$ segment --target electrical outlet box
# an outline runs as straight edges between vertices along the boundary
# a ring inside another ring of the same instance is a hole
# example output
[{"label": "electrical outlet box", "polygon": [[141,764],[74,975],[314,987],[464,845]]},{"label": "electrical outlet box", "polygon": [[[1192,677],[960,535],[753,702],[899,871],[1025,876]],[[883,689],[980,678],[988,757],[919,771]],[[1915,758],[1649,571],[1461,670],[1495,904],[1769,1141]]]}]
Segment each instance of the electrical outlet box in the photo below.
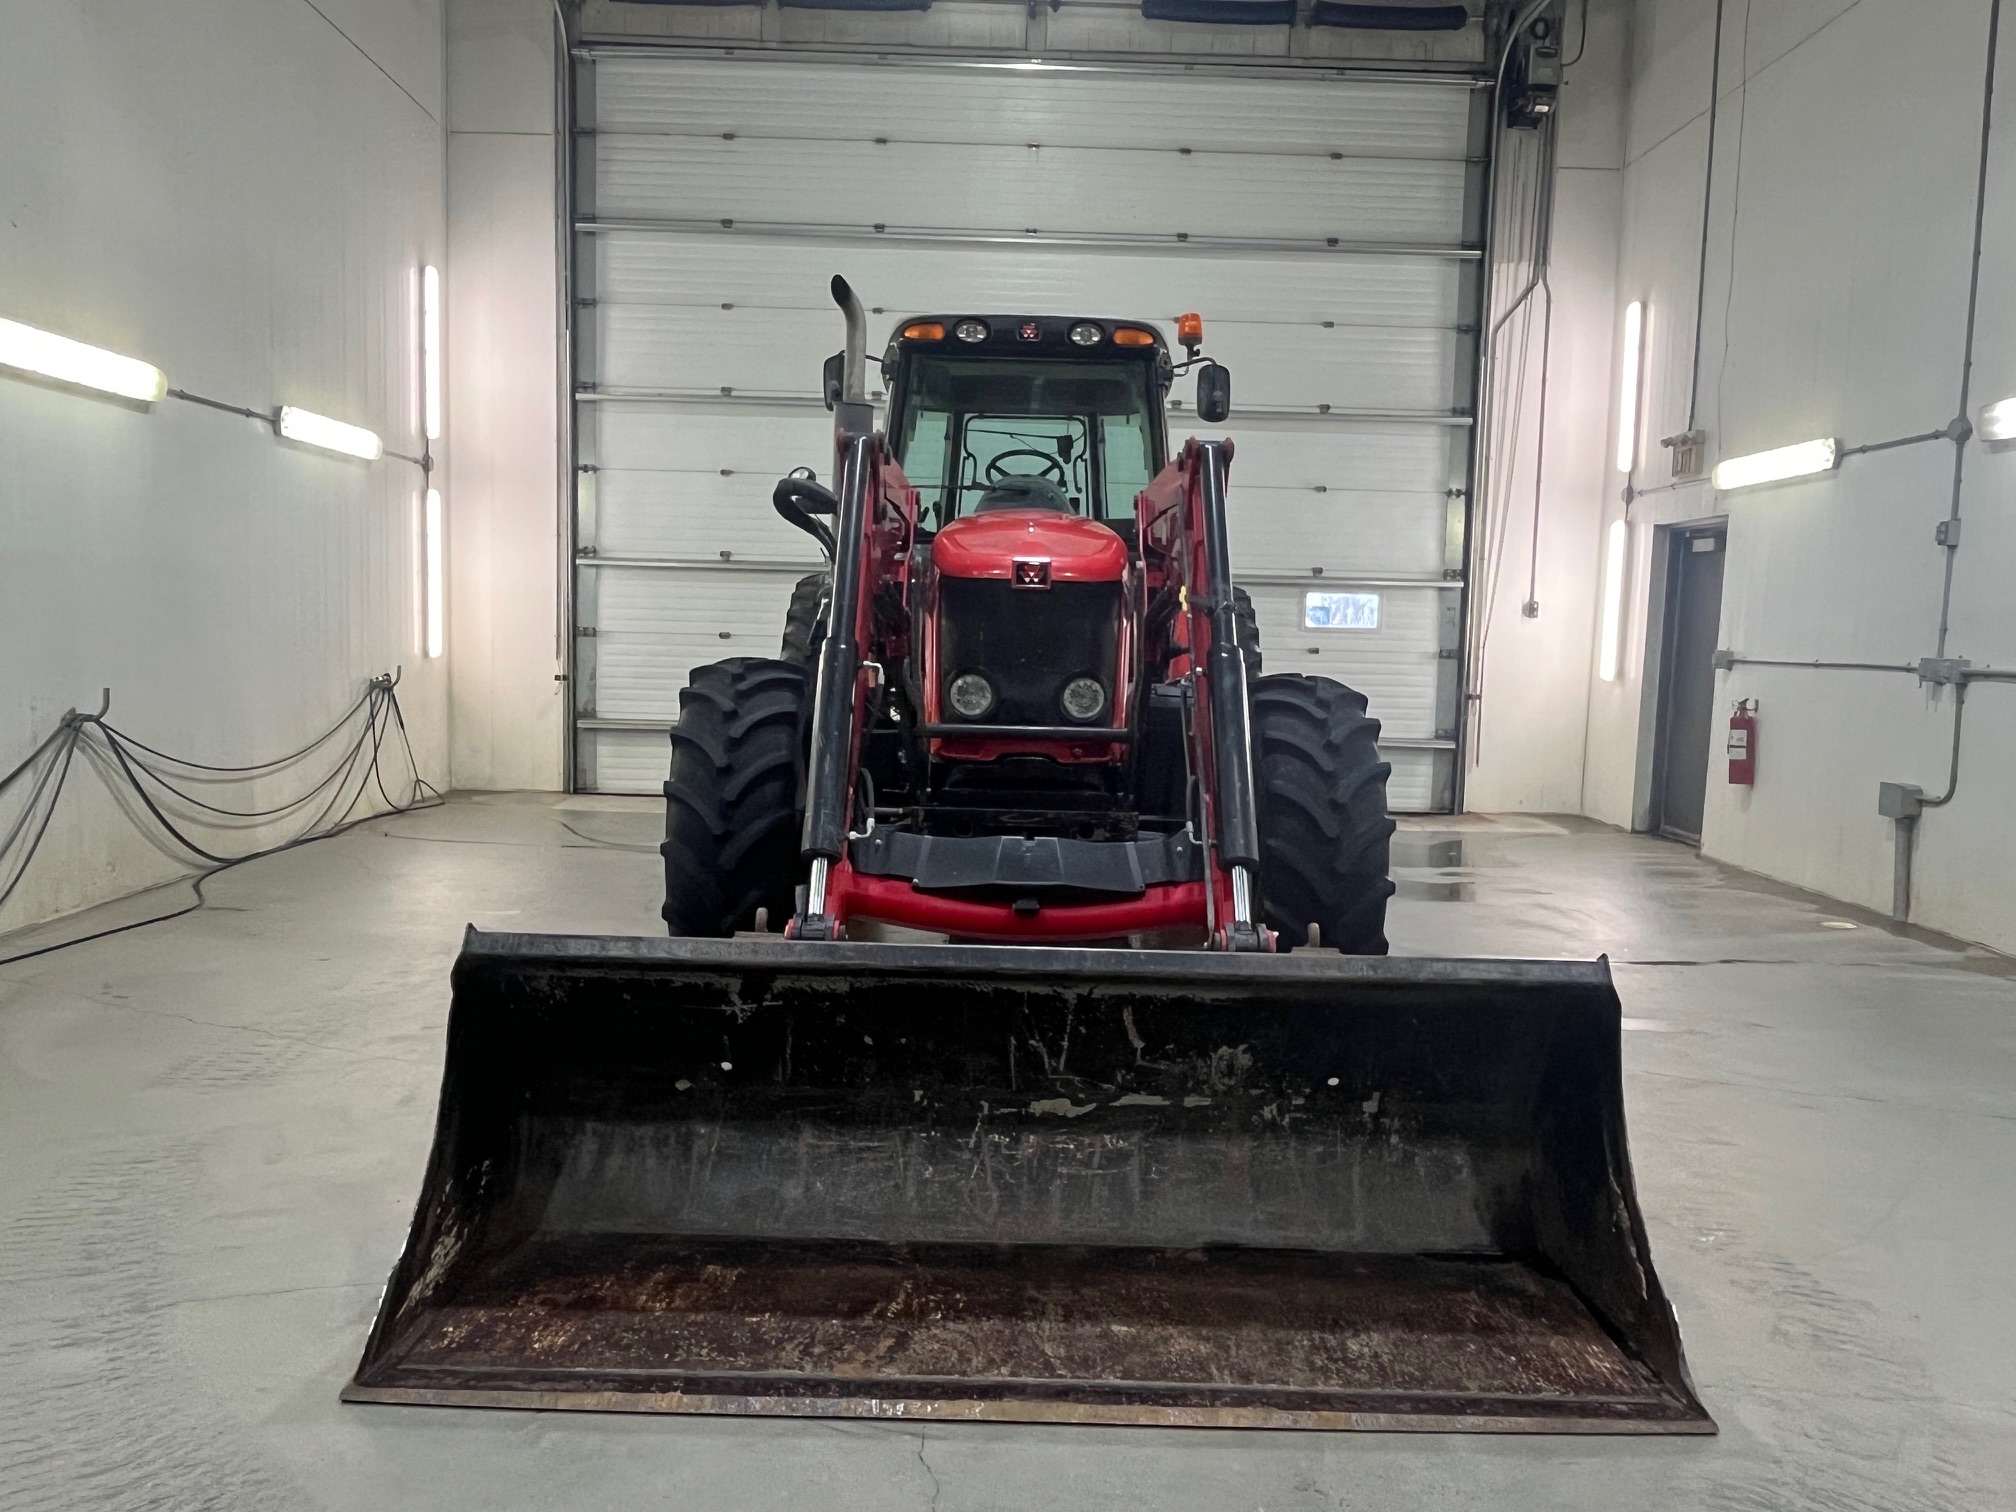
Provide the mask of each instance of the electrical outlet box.
[{"label": "electrical outlet box", "polygon": [[1565,6],[1551,8],[1549,14],[1535,20],[1523,36],[1515,41],[1506,59],[1501,91],[1502,107],[1506,127],[1516,130],[1536,130],[1556,109],[1565,68],[1560,42]]},{"label": "electrical outlet box", "polygon": [[1918,785],[1884,782],[1879,785],[1878,812],[1881,817],[1892,819],[1915,819],[1922,813],[1924,790]]},{"label": "electrical outlet box", "polygon": [[1662,439],[1660,444],[1670,452],[1670,476],[1674,481],[1690,480],[1701,476],[1705,468],[1706,431],[1695,429]]}]

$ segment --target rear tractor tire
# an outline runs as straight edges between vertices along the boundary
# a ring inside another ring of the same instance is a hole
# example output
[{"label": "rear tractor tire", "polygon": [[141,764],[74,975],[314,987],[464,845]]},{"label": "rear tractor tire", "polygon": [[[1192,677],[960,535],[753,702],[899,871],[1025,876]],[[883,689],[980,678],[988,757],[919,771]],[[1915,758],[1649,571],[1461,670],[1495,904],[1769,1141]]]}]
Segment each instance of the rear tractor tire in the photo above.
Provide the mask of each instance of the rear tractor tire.
[{"label": "rear tractor tire", "polygon": [[1276,674],[1252,682],[1251,723],[1255,748],[1256,792],[1262,854],[1261,885],[1266,923],[1280,935],[1283,950],[1306,942],[1310,925],[1319,926],[1321,943],[1353,955],[1386,955],[1385,908],[1395,888],[1389,877],[1389,842],[1396,826],[1386,810],[1386,784],[1391,768],[1377,754],[1378,721],[1367,714],[1365,697],[1335,680],[1313,676]]},{"label": "rear tractor tire", "polygon": [[803,665],[757,658],[736,658],[694,669],[681,696],[680,717],[671,734],[672,764],[666,785],[666,833],[661,849],[665,875],[664,919],[672,936],[723,937],[753,927],[757,909],[766,908],[773,933],[792,916],[799,870],[803,739],[810,706],[809,677]]},{"label": "rear tractor tire", "polygon": [[1257,615],[1247,589],[1234,587],[1233,594],[1237,641],[1245,666],[1249,687],[1255,684],[1262,674],[1262,653]]},{"label": "rear tractor tire", "polygon": [[780,653],[780,660],[809,669],[816,666],[824,638],[824,619],[830,591],[829,570],[822,570],[802,578],[794,587],[787,611]]}]

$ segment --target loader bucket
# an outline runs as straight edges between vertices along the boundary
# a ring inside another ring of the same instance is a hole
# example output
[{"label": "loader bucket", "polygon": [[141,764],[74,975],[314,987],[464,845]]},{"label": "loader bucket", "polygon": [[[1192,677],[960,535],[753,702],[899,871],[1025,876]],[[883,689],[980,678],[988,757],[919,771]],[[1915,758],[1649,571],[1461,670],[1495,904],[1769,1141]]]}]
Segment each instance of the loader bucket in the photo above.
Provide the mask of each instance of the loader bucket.
[{"label": "loader bucket", "polygon": [[1606,964],[1029,948],[491,935],[470,931],[456,967],[439,1122],[417,1214],[346,1399],[353,1401],[580,1409],[1307,1428],[1688,1433],[1715,1431],[1690,1385],[1675,1323],[1652,1267],[1627,1160],[1619,1062],[1620,1010]]}]

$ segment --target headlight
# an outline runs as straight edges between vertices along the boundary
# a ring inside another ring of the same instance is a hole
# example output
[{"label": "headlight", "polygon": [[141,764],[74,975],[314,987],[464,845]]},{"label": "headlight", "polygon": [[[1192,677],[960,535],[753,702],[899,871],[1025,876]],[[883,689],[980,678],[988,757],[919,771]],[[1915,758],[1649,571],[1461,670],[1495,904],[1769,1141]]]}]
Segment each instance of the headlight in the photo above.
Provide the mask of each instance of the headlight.
[{"label": "headlight", "polygon": [[978,343],[983,341],[989,336],[989,327],[982,321],[969,319],[956,322],[952,332],[960,341],[968,343]]},{"label": "headlight", "polygon": [[1065,685],[1060,700],[1064,714],[1073,721],[1086,722],[1097,718],[1106,708],[1107,694],[1102,684],[1093,677],[1082,676],[1073,679]]},{"label": "headlight", "polygon": [[1087,322],[1072,326],[1069,332],[1069,338],[1072,343],[1084,347],[1097,346],[1104,339],[1104,333],[1101,327]]},{"label": "headlight", "polygon": [[995,690],[987,678],[976,672],[966,672],[953,678],[947,688],[948,700],[955,712],[964,718],[974,721],[982,718],[992,710],[996,701]]}]

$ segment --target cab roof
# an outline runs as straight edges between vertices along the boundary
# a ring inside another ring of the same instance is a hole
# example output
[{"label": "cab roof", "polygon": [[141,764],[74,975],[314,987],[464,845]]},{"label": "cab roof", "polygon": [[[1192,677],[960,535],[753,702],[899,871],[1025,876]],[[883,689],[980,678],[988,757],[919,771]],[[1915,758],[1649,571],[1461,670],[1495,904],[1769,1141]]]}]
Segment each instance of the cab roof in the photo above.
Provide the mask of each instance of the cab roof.
[{"label": "cab roof", "polygon": [[[1037,356],[1087,359],[1152,358],[1168,353],[1167,343],[1157,326],[1149,320],[1088,316],[960,313],[910,316],[895,323],[887,354],[892,357],[900,351],[940,351],[965,355],[998,357]],[[964,340],[955,333],[961,324],[979,323],[987,333],[978,340]],[[1097,341],[1072,341],[1071,332],[1088,326],[1100,332]],[[1123,344],[1114,335],[1123,330],[1148,338]],[[916,329],[936,326],[943,335],[911,335]]]}]

